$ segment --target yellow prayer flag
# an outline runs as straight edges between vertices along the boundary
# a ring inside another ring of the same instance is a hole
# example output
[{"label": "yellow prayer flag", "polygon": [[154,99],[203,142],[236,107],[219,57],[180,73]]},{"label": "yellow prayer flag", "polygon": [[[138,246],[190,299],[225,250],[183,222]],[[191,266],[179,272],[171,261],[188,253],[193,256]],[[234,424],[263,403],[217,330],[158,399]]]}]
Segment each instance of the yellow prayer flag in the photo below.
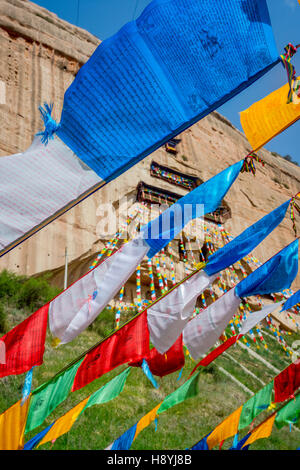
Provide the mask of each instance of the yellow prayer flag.
[{"label": "yellow prayer flag", "polygon": [[242,409],[242,406],[236,410],[229,416],[219,425],[215,428],[207,438],[207,444],[209,449],[211,449],[226,439],[233,436],[237,433],[239,422],[240,417]]},{"label": "yellow prayer flag", "polygon": [[20,400],[0,415],[0,450],[19,450],[23,449],[24,443],[24,433],[30,399],[30,396],[21,407],[21,400]]},{"label": "yellow prayer flag", "polygon": [[246,441],[243,446],[244,447],[251,444],[257,440],[263,438],[267,438],[271,435],[274,422],[276,415],[276,413],[272,415],[265,421],[254,430]]},{"label": "yellow prayer flag", "polygon": [[157,412],[162,403],[162,402],[158,405],[143,417],[141,418],[137,424],[134,440],[136,439],[140,432],[148,426],[149,426],[151,422],[155,420]]},{"label": "yellow prayer flag", "polygon": [[[300,118],[300,97],[294,97],[294,102],[287,104],[287,99],[289,91],[289,83],[262,99],[255,103],[246,110],[240,113],[241,124],[248,140],[254,151],[257,151],[273,138],[282,132],[294,123]],[[300,82],[300,76],[297,80]]]},{"label": "yellow prayer flag", "polygon": [[37,447],[37,448],[47,442],[55,440],[59,437],[66,433],[70,430],[86,404],[90,397],[88,397],[82,401],[57,420],[48,432],[41,441]]}]

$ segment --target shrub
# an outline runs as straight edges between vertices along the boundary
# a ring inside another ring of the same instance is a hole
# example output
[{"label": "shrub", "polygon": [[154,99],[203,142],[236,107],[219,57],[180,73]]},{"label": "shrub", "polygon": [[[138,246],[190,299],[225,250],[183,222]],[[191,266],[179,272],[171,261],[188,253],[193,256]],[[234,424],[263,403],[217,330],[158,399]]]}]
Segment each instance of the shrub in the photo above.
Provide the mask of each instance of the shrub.
[{"label": "shrub", "polygon": [[18,294],[19,289],[21,282],[24,278],[21,277],[7,271],[8,270],[3,270],[0,274],[0,299],[2,299],[9,298],[10,300],[15,299]]},{"label": "shrub", "polygon": [[28,307],[30,310],[39,308],[51,300],[61,291],[57,288],[50,286],[46,279],[40,278],[29,278],[24,281],[21,285],[17,297],[17,306],[20,308]]},{"label": "shrub", "polygon": [[5,311],[4,307],[2,303],[0,303],[0,333],[3,334],[7,332],[8,328],[7,315]]}]

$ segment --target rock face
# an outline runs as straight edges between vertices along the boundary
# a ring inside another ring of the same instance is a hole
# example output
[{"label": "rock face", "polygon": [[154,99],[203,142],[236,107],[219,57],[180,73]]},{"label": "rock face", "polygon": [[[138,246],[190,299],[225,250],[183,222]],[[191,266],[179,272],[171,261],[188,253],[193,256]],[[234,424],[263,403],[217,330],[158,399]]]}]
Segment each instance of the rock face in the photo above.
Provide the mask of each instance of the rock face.
[{"label": "rock face", "polygon": [[59,119],[63,101],[64,92],[70,84],[78,70],[93,52],[100,41],[91,34],[60,19],[54,14],[26,0],[0,0],[0,103],[1,136],[0,141],[0,155],[13,154],[28,147],[32,141],[32,137],[41,125],[38,107],[45,101],[55,103],[54,116]]},{"label": "rock face", "polygon": [[[101,250],[104,242],[97,234],[97,226],[104,216],[100,209],[100,204],[112,204],[117,207],[121,197],[127,196],[132,205],[136,200],[137,186],[140,181],[182,195],[187,191],[150,175],[150,165],[153,160],[174,170],[206,180],[245,156],[251,149],[244,135],[218,113],[214,112],[179,136],[178,153],[175,157],[161,148],[112,182],[0,259],[0,269],[6,268],[16,272],[30,275],[51,270],[57,283],[62,283],[65,247],[67,246],[70,263],[69,283],[75,280],[86,271],[95,254]],[[44,9],[26,0],[0,0],[0,156],[23,152],[30,144],[33,136],[42,126],[37,107],[45,101],[55,103],[54,116],[59,121],[64,93],[80,67],[94,51],[100,41],[89,33],[66,22]],[[242,173],[229,192],[225,199],[231,210],[231,217],[224,226],[232,235],[236,235],[300,190],[300,168],[263,149],[260,154],[266,163],[264,167],[257,164],[258,170],[256,176]],[[291,222],[288,215],[279,228],[254,251],[259,260],[264,261],[294,239]],[[292,288],[300,288],[299,275]],[[297,226],[300,234],[299,220]]]}]

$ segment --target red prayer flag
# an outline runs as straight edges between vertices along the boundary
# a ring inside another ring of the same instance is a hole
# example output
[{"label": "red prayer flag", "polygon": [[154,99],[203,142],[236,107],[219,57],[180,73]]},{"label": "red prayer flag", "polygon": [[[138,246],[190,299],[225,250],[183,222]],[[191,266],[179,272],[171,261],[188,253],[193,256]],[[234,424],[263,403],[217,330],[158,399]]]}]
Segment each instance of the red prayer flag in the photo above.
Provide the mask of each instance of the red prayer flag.
[{"label": "red prayer flag", "polygon": [[179,370],[183,367],[185,363],[185,359],[183,349],[183,342],[182,335],[181,335],[172,346],[166,353],[160,354],[154,347],[150,352],[147,361],[152,374],[161,377],[165,376]]},{"label": "red prayer flag", "polygon": [[80,389],[94,380],[100,377],[104,374],[125,363],[138,361],[149,355],[149,333],[147,323],[147,313],[146,311],[118,330],[112,335],[88,353],[79,368],[75,377],[72,392]]},{"label": "red prayer flag", "polygon": [[[159,353],[156,348],[152,348],[149,353],[145,358],[152,374],[161,377],[165,376],[179,370],[183,367],[185,363],[185,359],[183,351],[183,342],[182,335],[181,335],[172,346],[166,353],[162,354]],[[130,363],[130,366],[141,367],[142,363],[142,359],[141,361]]]},{"label": "red prayer flag", "polygon": [[49,303],[31,315],[1,338],[0,341],[5,344],[5,363],[0,365],[0,377],[11,375],[21,374],[29,370],[34,366],[42,365],[45,346]]},{"label": "red prayer flag", "polygon": [[277,376],[276,376],[274,380],[275,404],[286,400],[292,397],[294,393],[300,386],[300,359],[293,363],[284,370]]},{"label": "red prayer flag", "polygon": [[227,339],[226,341],[216,348],[206,356],[197,364],[193,370],[190,375],[192,375],[200,365],[203,366],[207,366],[212,362],[225,351],[230,347],[237,341],[238,335],[236,335]]}]

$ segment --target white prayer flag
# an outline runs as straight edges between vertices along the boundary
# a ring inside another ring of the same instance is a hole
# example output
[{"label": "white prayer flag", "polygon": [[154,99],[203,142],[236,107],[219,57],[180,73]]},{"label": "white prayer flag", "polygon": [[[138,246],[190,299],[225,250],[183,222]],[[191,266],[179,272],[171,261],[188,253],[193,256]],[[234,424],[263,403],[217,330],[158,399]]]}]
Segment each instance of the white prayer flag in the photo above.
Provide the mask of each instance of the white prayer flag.
[{"label": "white prayer flag", "polygon": [[194,360],[198,359],[204,354],[215,344],[239,306],[241,299],[236,295],[234,287],[223,295],[188,323],[183,330],[183,341]]},{"label": "white prayer flag", "polygon": [[58,138],[50,139],[46,147],[41,141],[41,137],[36,136],[31,146],[25,152],[0,158],[0,250],[21,237],[80,196],[93,186],[102,181],[96,173],[88,167]]},{"label": "white prayer flag", "polygon": [[208,276],[204,271],[200,271],[181,284],[169,294],[147,310],[147,318],[151,341],[157,350],[162,354],[166,352],[175,342],[182,332],[185,326],[191,317],[195,308],[198,296],[211,284],[218,275]]},{"label": "white prayer flag", "polygon": [[125,244],[114,254],[71,286],[59,296],[50,303],[49,314],[49,321],[51,333],[63,343],[67,343],[71,341],[89,326],[118,292],[135,270],[149,250],[149,247],[143,239],[137,238]]}]

